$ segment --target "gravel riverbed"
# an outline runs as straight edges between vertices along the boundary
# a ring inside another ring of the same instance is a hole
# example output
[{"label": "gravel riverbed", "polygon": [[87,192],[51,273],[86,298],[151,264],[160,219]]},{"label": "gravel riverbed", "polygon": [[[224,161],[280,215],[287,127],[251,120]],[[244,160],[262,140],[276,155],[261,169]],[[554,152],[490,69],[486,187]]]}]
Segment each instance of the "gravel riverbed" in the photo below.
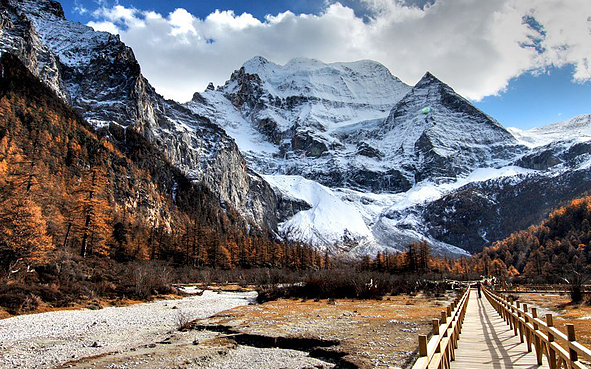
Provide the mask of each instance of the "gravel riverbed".
[{"label": "gravel riverbed", "polygon": [[177,330],[180,320],[184,321],[207,317],[222,311],[250,303],[256,298],[256,292],[222,292],[204,291],[203,296],[193,296],[176,300],[166,300],[137,304],[125,307],[111,307],[98,310],[71,310],[19,316],[0,320],[0,368],[49,368],[78,359],[108,353],[128,351],[166,339],[172,332]]}]

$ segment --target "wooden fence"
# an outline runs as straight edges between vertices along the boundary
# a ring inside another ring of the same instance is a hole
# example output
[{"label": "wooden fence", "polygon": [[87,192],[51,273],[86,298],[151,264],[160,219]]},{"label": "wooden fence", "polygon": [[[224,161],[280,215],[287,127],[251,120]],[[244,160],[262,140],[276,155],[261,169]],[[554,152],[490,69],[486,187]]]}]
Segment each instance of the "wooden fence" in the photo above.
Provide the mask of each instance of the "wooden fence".
[{"label": "wooden fence", "polygon": [[419,335],[419,357],[412,369],[439,368],[450,368],[450,362],[455,359],[454,351],[457,347],[463,321],[465,316],[467,304],[470,293],[470,288],[468,287],[461,297],[457,299],[449,306],[441,312],[441,319],[433,319],[433,335],[429,341],[426,335]]},{"label": "wooden fence", "polygon": [[498,293],[484,288],[485,295],[490,303],[513,330],[515,335],[520,337],[521,343],[526,342],[528,352],[532,352],[532,345],[535,350],[538,365],[542,365],[542,356],[545,355],[551,369],[590,368],[579,360],[591,361],[591,351],[576,341],[574,324],[566,324],[567,331],[566,335],[553,326],[553,319],[552,314],[546,314],[545,321],[538,318],[536,308],[528,309],[527,304],[522,304],[508,300]]}]

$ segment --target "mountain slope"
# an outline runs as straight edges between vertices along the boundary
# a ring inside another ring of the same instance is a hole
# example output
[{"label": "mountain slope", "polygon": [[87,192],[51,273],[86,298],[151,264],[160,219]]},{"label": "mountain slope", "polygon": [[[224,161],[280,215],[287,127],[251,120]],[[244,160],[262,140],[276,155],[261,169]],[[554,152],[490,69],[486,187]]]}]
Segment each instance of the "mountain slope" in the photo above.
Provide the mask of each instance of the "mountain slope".
[{"label": "mountain slope", "polygon": [[[141,74],[141,69],[131,50],[120,41],[119,37],[103,32],[95,32],[92,28],[66,20],[59,3],[49,0],[3,0],[5,7],[2,14],[0,49],[18,55],[30,69],[97,128],[113,126],[129,128],[141,134],[164,152],[171,162],[194,180],[203,183],[220,196],[220,201],[230,203],[256,226],[272,230],[276,229],[275,205],[276,200],[269,186],[258,176],[247,169],[243,158],[234,142],[222,129],[205,118],[197,116],[176,103],[162,98]],[[38,63],[26,62],[37,59]]]},{"label": "mountain slope", "polygon": [[449,177],[454,178],[461,174],[466,174],[479,167],[497,167],[506,165],[519,149],[517,142],[513,136],[497,122],[476,108],[446,85],[427,72],[416,85],[392,110],[389,116],[379,130],[380,148],[387,153],[386,158],[403,164],[408,176],[417,183],[423,180]]},{"label": "mountain slope", "polygon": [[589,245],[591,241],[591,234],[589,226],[591,219],[591,198],[587,196],[569,202],[564,206],[551,212],[547,218],[523,231],[513,233],[508,237],[495,243],[476,256],[484,265],[492,260],[499,260],[508,266],[514,266],[519,272],[523,273],[529,278],[543,277],[557,282],[566,277],[571,278],[577,273],[588,273],[591,259],[591,249]]},{"label": "mountain slope", "polygon": [[575,140],[585,142],[591,140],[591,114],[583,114],[564,121],[528,130],[523,130],[516,128],[507,128],[522,144],[532,147],[537,147],[547,145],[553,142],[562,141],[568,141]]},{"label": "mountain slope", "polygon": [[[204,92],[195,94],[193,100],[185,105],[193,111],[217,120],[236,140],[249,163],[257,171],[264,174],[292,174],[301,175],[330,187],[341,186],[367,188],[381,186],[383,191],[389,191],[388,185],[392,184],[393,190],[409,186],[393,173],[388,175],[388,180],[382,180],[380,175],[387,174],[388,168],[377,160],[373,168],[367,168],[366,160],[372,160],[372,150],[359,143],[347,141],[348,131],[371,126],[386,118],[392,106],[411,89],[395,77],[381,64],[370,61],[326,64],[316,60],[300,58],[281,66],[260,57],[255,57],[244,64],[239,70],[235,71],[227,82],[216,90],[209,88]],[[359,160],[358,152],[368,155],[365,159]],[[216,112],[222,111],[223,118]]]},{"label": "mountain slope", "polygon": [[[40,209],[40,216],[47,225],[45,231],[51,238],[49,243],[55,247],[69,247],[122,261],[134,259],[159,259],[185,262],[208,253],[215,254],[222,239],[243,240],[247,223],[230,207],[224,212],[220,212],[217,196],[204,187],[192,183],[155,148],[137,133],[128,132],[127,153],[117,150],[111,143],[97,135],[91,126],[39,81],[12,54],[4,54],[0,59],[0,185],[0,212],[4,215],[14,210],[9,207],[12,201],[33,201]],[[198,246],[201,254],[194,250],[191,256],[182,246],[184,237],[199,231],[203,238]],[[216,228],[219,223],[234,224],[222,230]],[[5,252],[2,263],[10,263],[10,259]]]}]

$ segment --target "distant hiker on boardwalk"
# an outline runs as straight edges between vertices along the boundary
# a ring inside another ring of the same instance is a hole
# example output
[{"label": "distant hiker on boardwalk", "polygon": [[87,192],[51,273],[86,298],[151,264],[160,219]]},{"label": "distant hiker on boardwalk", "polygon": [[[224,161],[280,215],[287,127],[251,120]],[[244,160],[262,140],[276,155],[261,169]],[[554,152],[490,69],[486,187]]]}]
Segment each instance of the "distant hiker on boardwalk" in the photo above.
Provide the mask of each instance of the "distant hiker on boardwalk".
[{"label": "distant hiker on boardwalk", "polygon": [[479,281],[477,283],[478,297],[480,300],[481,296],[481,282]]}]

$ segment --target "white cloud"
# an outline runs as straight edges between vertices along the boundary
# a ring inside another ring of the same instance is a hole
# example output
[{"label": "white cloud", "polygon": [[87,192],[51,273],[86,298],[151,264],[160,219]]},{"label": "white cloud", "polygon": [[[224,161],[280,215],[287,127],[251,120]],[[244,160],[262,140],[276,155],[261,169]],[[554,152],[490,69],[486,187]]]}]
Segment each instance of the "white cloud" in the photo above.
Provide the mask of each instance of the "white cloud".
[{"label": "white cloud", "polygon": [[[587,0],[498,0],[490,1],[468,0],[438,0],[424,7],[408,6],[401,0],[360,0],[371,12],[365,20],[356,16],[353,10],[338,3],[328,4],[320,15],[286,12],[268,16],[262,21],[246,13],[238,15],[231,11],[217,11],[201,20],[183,9],[177,9],[166,16],[120,6],[99,9],[93,13],[98,20],[89,24],[98,29],[120,34],[123,41],[133,48],[146,76],[162,95],[181,101],[187,101],[195,91],[202,91],[210,80],[219,85],[229,78],[231,72],[252,56],[261,55],[282,64],[295,57],[312,57],[326,62],[371,59],[381,62],[405,82],[413,84],[428,70],[469,98],[476,99],[503,91],[510,79],[528,71],[539,70],[552,66],[575,65],[574,80],[591,80],[591,3]],[[524,15],[536,20],[536,25],[524,21]]]},{"label": "white cloud", "polygon": [[192,34],[196,35],[197,33],[193,25],[196,20],[189,12],[184,9],[180,8],[169,14],[169,22],[172,28],[171,36],[177,36],[181,35]]},{"label": "white cloud", "polygon": [[118,34],[119,32],[119,28],[113,23],[109,21],[96,22],[92,21],[87,24],[91,27],[96,31],[109,32],[113,34]]}]

